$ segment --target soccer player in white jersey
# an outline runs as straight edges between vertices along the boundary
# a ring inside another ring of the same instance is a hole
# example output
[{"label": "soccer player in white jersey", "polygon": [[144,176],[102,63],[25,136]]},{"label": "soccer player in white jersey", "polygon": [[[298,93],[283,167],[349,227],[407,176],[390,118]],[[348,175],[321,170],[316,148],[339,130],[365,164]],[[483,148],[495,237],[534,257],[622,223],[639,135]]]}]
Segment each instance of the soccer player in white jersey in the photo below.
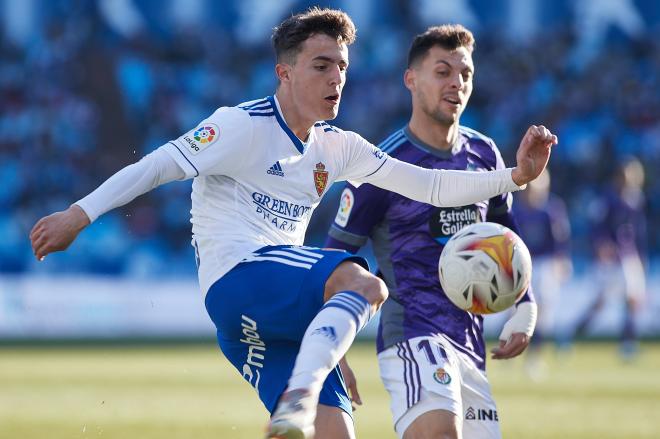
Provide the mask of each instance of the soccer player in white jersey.
[{"label": "soccer player in white jersey", "polygon": [[273,42],[278,60],[274,70],[280,83],[274,96],[219,109],[193,129],[116,173],[90,194],[67,209],[38,220],[30,235],[35,256],[40,260],[52,252],[66,249],[87,225],[106,212],[166,182],[193,178],[191,220],[201,288],[209,315],[216,326],[221,351],[253,387],[272,416],[266,434],[270,438],[354,438],[350,401],[337,365],[360,330],[388,296],[384,283],[367,271],[365,261],[343,252],[301,246],[310,216],[328,187],[335,181],[351,179],[356,182],[367,182],[424,202],[439,205],[463,205],[514,190],[537,177],[545,167],[557,138],[542,126],[532,126],[521,141],[515,168],[491,172],[432,171],[394,160],[355,133],[342,131],[323,122],[336,117],[348,66],[348,46],[355,39],[355,28],[350,18],[342,11],[314,8],[285,20],[274,31]]}]

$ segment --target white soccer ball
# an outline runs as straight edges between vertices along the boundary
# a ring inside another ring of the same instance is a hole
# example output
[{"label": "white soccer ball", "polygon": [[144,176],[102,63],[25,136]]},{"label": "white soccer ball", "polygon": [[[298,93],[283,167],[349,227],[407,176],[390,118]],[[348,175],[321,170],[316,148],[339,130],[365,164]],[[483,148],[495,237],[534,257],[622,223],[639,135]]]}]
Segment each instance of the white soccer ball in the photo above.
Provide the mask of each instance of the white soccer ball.
[{"label": "white soccer ball", "polygon": [[511,230],[501,225],[488,222],[482,222],[466,226],[451,237],[443,249],[439,262],[439,276],[441,285],[446,295],[457,307],[475,314],[486,314],[498,312],[508,308],[518,301],[528,288],[531,280],[532,267],[530,254],[522,239]]}]

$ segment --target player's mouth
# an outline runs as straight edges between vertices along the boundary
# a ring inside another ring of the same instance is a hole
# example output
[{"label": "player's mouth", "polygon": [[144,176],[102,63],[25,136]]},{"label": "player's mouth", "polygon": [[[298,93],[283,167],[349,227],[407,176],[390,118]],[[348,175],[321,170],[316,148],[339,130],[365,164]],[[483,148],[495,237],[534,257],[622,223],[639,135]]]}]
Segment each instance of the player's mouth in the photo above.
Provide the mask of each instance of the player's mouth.
[{"label": "player's mouth", "polygon": [[340,95],[338,94],[334,94],[325,97],[325,100],[333,105],[338,105],[340,100]]},{"label": "player's mouth", "polygon": [[456,96],[447,96],[443,98],[443,101],[447,103],[456,108],[460,107],[461,103],[461,100]]}]

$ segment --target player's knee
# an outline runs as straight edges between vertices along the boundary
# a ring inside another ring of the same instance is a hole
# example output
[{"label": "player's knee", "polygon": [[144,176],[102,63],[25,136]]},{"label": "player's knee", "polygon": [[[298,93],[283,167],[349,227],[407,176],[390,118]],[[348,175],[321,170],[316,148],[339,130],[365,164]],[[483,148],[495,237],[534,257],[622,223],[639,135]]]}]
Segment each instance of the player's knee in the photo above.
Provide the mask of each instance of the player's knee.
[{"label": "player's knee", "polygon": [[459,425],[458,418],[452,413],[445,410],[434,410],[423,414],[416,418],[410,426],[404,431],[403,439],[457,439],[460,437],[459,432]]},{"label": "player's knee", "polygon": [[347,261],[338,266],[326,282],[324,297],[326,301],[335,294],[342,291],[353,291],[365,297],[372,306],[378,307],[388,298],[388,290],[383,281],[355,262]]}]

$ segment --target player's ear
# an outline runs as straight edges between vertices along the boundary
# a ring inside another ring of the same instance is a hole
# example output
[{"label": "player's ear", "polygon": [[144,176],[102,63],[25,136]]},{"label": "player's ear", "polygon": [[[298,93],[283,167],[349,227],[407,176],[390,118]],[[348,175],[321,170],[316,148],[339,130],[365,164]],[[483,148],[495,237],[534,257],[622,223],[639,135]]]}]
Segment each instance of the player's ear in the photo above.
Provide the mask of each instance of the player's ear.
[{"label": "player's ear", "polygon": [[404,73],[404,83],[407,89],[408,88],[411,92],[415,91],[416,87],[416,73],[414,69],[410,68],[408,68]]},{"label": "player's ear", "polygon": [[275,67],[276,77],[277,75],[278,80],[282,83],[290,81],[291,71],[291,67],[289,64],[283,63],[278,63]]}]

